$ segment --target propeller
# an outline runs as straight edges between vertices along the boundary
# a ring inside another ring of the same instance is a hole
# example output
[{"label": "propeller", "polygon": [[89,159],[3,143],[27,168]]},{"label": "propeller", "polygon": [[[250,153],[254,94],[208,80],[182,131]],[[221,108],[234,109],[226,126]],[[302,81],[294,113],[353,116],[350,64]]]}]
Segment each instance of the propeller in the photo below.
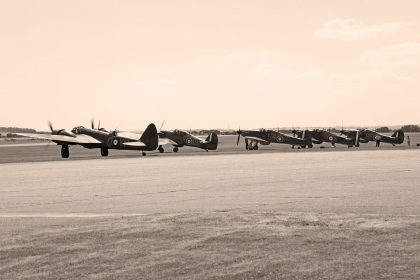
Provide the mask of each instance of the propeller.
[{"label": "propeller", "polygon": [[240,138],[242,132],[240,128],[240,126],[237,132],[236,130],[236,132],[238,135],[237,142],[237,146],[239,144]]},{"label": "propeller", "polygon": [[165,123],[165,120],[163,120],[160,125],[158,129],[158,131],[159,133],[162,129]]},{"label": "propeller", "polygon": [[294,127],[292,131],[293,137],[296,137],[297,133],[297,131]]},{"label": "propeller", "polygon": [[95,129],[94,120],[95,119],[91,118],[91,129]]},{"label": "propeller", "polygon": [[48,121],[48,124],[51,131],[52,133],[54,131],[53,128],[52,122],[50,121]]}]

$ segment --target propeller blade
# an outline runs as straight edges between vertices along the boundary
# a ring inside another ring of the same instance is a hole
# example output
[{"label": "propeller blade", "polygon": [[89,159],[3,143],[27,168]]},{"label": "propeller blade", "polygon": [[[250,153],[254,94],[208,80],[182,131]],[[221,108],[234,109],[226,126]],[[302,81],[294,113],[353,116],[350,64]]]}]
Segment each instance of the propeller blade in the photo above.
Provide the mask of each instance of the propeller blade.
[{"label": "propeller blade", "polygon": [[98,130],[100,130],[100,119],[98,122]]},{"label": "propeller blade", "polygon": [[238,132],[237,145],[239,144],[241,134],[239,133]]},{"label": "propeller blade", "polygon": [[91,122],[91,128],[94,129],[95,129],[94,124],[94,120],[92,117]]},{"label": "propeller blade", "polygon": [[159,127],[158,131],[162,131],[161,130],[165,123],[165,121],[164,119]]},{"label": "propeller blade", "polygon": [[52,121],[48,121],[49,129],[50,127],[51,132],[53,132],[53,126],[51,122]]}]

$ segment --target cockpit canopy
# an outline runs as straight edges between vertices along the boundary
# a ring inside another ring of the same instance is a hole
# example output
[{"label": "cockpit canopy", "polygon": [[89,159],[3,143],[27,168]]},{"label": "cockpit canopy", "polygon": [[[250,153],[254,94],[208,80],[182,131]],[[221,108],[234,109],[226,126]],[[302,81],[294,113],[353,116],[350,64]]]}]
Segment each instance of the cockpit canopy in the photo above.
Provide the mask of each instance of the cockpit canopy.
[{"label": "cockpit canopy", "polygon": [[82,126],[78,126],[78,127],[73,128],[71,132],[75,134],[80,134],[83,129],[86,129]]}]

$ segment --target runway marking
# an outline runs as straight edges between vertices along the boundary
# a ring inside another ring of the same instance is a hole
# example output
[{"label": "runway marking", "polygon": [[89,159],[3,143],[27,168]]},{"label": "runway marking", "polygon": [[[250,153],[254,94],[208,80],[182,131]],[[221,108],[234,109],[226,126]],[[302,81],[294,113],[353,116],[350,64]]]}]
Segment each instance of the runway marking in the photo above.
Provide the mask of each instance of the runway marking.
[{"label": "runway marking", "polygon": [[143,216],[147,214],[139,213],[30,213],[26,214],[14,213],[7,213],[5,214],[0,214],[0,218],[86,218],[109,217],[118,217],[122,216],[126,217],[130,216]]}]

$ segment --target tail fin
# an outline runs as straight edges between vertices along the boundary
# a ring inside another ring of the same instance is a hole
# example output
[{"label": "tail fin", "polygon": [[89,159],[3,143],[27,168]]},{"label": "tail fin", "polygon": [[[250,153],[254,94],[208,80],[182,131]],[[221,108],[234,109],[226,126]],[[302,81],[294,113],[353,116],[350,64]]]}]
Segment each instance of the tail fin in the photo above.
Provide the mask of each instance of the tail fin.
[{"label": "tail fin", "polygon": [[404,142],[405,136],[403,131],[402,130],[399,130],[395,131],[392,135],[392,137],[394,137],[396,141],[395,145],[396,144],[402,144]]},{"label": "tail fin", "polygon": [[205,139],[208,143],[209,141],[208,145],[209,149],[214,150],[216,150],[218,145],[218,137],[216,133],[212,132],[213,133],[210,133],[208,137]]},{"label": "tail fin", "polygon": [[312,136],[312,131],[308,130],[304,130],[303,133],[302,137],[306,140],[307,146],[311,148],[313,147]]},{"label": "tail fin", "polygon": [[158,146],[158,136],[157,129],[155,125],[156,124],[150,123],[140,138],[140,142],[141,140],[147,147],[149,151],[155,150]]}]

